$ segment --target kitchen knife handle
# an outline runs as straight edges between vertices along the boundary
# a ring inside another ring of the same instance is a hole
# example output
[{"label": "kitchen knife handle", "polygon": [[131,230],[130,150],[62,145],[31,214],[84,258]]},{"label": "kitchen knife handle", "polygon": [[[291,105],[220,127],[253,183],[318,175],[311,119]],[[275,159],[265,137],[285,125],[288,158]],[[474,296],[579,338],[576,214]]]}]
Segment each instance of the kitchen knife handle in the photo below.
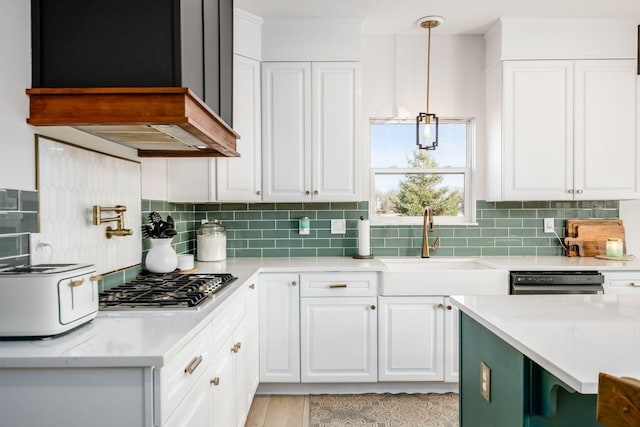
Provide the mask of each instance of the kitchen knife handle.
[{"label": "kitchen knife handle", "polygon": [[84,282],[84,278],[82,278],[82,279],[70,281],[69,286],[73,288],[76,287],[81,286]]},{"label": "kitchen knife handle", "polygon": [[184,370],[184,372],[190,375],[194,372],[202,361],[202,359],[203,359],[201,355],[197,355],[199,356],[194,357]]}]

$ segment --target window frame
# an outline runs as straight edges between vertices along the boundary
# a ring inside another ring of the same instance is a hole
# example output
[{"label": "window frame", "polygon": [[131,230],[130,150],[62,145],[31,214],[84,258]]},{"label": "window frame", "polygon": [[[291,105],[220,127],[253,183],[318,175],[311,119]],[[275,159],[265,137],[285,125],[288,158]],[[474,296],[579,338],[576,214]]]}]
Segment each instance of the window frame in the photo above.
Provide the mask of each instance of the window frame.
[{"label": "window frame", "polygon": [[[438,225],[476,225],[475,188],[475,119],[466,117],[448,117],[439,119],[439,124],[452,124],[461,123],[466,124],[466,143],[467,159],[465,167],[419,168],[371,168],[371,141],[369,137],[369,156],[367,160],[370,173],[369,208],[369,215],[372,225],[423,225],[423,216],[384,217],[376,214],[375,181],[376,175],[409,174],[463,174],[465,190],[464,197],[464,216],[434,216],[434,223]],[[415,127],[415,119],[401,118],[375,118],[369,120],[369,131],[372,124],[397,123],[407,124],[412,123]]]}]

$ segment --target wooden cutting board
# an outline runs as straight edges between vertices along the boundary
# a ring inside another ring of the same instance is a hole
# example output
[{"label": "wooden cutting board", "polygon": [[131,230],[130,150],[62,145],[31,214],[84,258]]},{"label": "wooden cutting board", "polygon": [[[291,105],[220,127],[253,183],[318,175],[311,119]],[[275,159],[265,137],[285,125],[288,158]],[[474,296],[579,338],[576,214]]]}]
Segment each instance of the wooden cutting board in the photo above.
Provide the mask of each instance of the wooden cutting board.
[{"label": "wooden cutting board", "polygon": [[[583,224],[575,227],[576,237],[569,237],[565,238],[565,243],[569,248],[573,247],[577,248],[577,255],[591,257],[598,255],[606,255],[606,242],[608,238],[618,238],[622,240],[623,244],[623,253],[625,253],[625,234],[624,227],[619,224],[596,225],[592,224]],[[571,254],[570,250],[567,255],[572,256],[576,256]]]},{"label": "wooden cutting board", "polygon": [[[623,221],[620,219],[567,219],[566,223],[567,237],[571,237],[573,238],[578,237],[578,233],[577,228],[582,225],[591,225],[595,226],[602,225],[618,225],[623,227]],[[566,255],[569,256],[579,256],[579,247],[575,244],[568,244],[565,240],[565,246],[567,246]]]}]

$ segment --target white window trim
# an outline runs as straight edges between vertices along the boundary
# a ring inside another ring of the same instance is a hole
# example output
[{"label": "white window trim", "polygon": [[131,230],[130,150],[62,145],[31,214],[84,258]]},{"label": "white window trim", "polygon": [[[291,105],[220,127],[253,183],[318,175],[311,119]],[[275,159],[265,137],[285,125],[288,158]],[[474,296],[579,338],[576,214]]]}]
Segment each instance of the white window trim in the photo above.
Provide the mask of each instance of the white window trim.
[{"label": "white window trim", "polygon": [[[467,164],[465,168],[371,168],[371,159],[367,159],[370,172],[369,211],[369,216],[372,225],[423,225],[423,216],[401,217],[383,217],[375,214],[375,174],[421,173],[456,174],[464,173],[465,186],[465,216],[434,216],[434,225],[477,225],[476,221],[475,190],[476,182],[475,175],[476,171],[475,164],[475,118],[441,118],[440,123],[467,123]],[[370,119],[370,123],[415,123],[415,119],[378,119]]]}]

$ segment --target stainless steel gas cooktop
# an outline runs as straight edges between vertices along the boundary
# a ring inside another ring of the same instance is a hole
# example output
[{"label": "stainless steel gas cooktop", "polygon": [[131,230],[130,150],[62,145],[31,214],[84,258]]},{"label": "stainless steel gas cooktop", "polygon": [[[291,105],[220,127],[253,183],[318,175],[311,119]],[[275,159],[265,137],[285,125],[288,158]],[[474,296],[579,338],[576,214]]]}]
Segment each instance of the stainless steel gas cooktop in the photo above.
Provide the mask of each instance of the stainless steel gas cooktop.
[{"label": "stainless steel gas cooktop", "polygon": [[101,292],[99,296],[99,306],[101,310],[155,309],[198,309],[220,291],[238,278],[230,274],[192,274],[168,273],[166,274],[152,274],[141,276],[132,281]]}]

